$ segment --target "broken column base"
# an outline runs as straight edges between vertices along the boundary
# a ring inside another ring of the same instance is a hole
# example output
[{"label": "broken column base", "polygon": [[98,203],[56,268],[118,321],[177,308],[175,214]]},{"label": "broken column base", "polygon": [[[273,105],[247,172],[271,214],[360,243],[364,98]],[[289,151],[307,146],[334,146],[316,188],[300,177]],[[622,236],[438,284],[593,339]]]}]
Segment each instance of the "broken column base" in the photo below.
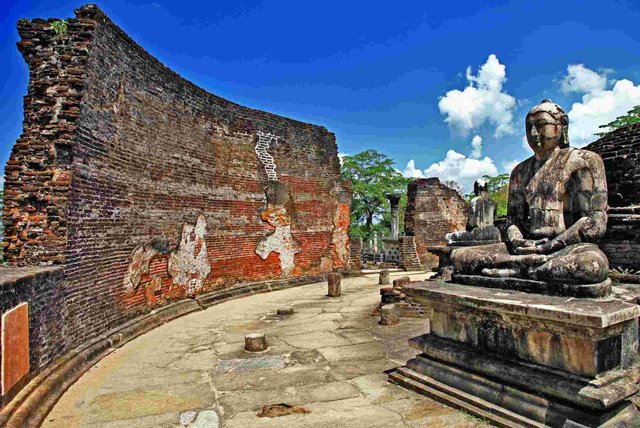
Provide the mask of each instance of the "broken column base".
[{"label": "broken column base", "polygon": [[629,400],[638,390],[638,306],[612,299],[573,299],[431,281],[405,286],[404,292],[428,310],[430,333],[410,339],[410,345],[422,353],[389,375],[391,381],[450,405],[490,420],[499,426],[552,427],[597,427],[640,426],[640,413]]}]

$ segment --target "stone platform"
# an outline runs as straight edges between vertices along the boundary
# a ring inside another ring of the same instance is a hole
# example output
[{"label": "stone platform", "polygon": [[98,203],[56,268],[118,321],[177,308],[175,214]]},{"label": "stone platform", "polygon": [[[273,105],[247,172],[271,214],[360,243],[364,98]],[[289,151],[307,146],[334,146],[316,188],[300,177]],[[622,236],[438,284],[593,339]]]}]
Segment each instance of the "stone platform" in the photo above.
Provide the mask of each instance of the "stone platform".
[{"label": "stone platform", "polygon": [[579,299],[523,293],[517,291],[486,288],[434,281],[406,285],[405,293],[427,309],[430,320],[430,333],[412,339],[409,343],[423,353],[408,362],[407,366],[391,373],[390,380],[454,406],[491,419],[500,426],[600,426],[629,419],[640,424],[640,415],[627,399],[638,391],[638,306],[613,299]]},{"label": "stone platform", "polygon": [[457,284],[466,285],[470,285],[480,287],[505,289],[533,293],[539,293],[547,295],[551,295],[566,296],[580,298],[596,298],[608,296],[611,292],[612,288],[612,281],[608,278],[600,283],[584,284],[557,283],[514,277],[491,277],[479,275],[472,275],[455,273],[451,275],[451,280]]}]

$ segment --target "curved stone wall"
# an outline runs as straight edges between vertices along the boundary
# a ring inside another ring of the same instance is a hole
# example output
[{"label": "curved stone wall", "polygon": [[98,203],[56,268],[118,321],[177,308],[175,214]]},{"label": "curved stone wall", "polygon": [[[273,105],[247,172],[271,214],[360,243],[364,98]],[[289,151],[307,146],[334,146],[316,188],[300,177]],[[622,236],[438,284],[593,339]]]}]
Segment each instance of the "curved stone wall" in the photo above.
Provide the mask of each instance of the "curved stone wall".
[{"label": "curved stone wall", "polygon": [[247,108],[208,93],[169,70],[126,35],[93,4],[79,8],[63,29],[51,25],[54,20],[21,20],[18,24],[21,41],[17,44],[30,69],[30,81],[25,103],[24,131],[14,147],[5,171],[4,244],[6,260],[14,266],[54,264],[62,265],[60,313],[64,315],[64,343],[57,352],[65,352],[141,314],[174,301],[220,291],[240,284],[274,280],[294,282],[347,266],[349,257],[347,230],[351,187],[340,178],[335,136],[322,127]]}]

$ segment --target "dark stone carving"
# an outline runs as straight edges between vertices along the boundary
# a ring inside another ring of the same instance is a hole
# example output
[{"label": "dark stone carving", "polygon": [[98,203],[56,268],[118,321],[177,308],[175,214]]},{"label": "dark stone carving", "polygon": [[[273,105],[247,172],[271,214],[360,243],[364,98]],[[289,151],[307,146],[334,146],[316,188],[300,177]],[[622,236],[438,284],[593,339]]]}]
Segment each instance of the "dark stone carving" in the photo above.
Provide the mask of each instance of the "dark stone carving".
[{"label": "dark stone carving", "polygon": [[490,199],[486,183],[478,180],[474,184],[474,192],[477,196],[471,200],[469,219],[466,231],[458,231],[449,233],[445,235],[447,245],[454,246],[471,246],[497,243],[501,241],[500,232],[494,224],[494,217],[496,209],[496,204]]},{"label": "dark stone carving", "polygon": [[[560,107],[548,100],[544,100],[529,112],[526,119],[527,139],[536,154],[514,168],[510,181],[508,216],[510,225],[507,231],[508,243],[456,249],[451,256],[456,272],[496,278],[505,277],[525,278],[554,284],[553,288],[561,294],[601,296],[608,294],[608,259],[595,243],[605,234],[607,219],[607,189],[604,166],[601,158],[592,152],[569,147],[568,134],[568,118]],[[544,292],[549,287],[544,287],[537,292]],[[506,282],[496,279],[496,284]]]}]

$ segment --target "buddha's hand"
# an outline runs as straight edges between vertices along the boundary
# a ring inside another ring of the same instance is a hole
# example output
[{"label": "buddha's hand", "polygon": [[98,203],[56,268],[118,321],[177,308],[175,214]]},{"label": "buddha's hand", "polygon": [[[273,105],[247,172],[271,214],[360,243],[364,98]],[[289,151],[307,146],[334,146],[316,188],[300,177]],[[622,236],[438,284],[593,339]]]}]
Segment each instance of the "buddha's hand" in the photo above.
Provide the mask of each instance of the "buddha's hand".
[{"label": "buddha's hand", "polygon": [[522,247],[518,247],[514,249],[515,253],[523,255],[528,254],[549,254],[564,248],[564,246],[561,241],[555,240],[549,240],[546,238],[539,240],[532,246]]}]

